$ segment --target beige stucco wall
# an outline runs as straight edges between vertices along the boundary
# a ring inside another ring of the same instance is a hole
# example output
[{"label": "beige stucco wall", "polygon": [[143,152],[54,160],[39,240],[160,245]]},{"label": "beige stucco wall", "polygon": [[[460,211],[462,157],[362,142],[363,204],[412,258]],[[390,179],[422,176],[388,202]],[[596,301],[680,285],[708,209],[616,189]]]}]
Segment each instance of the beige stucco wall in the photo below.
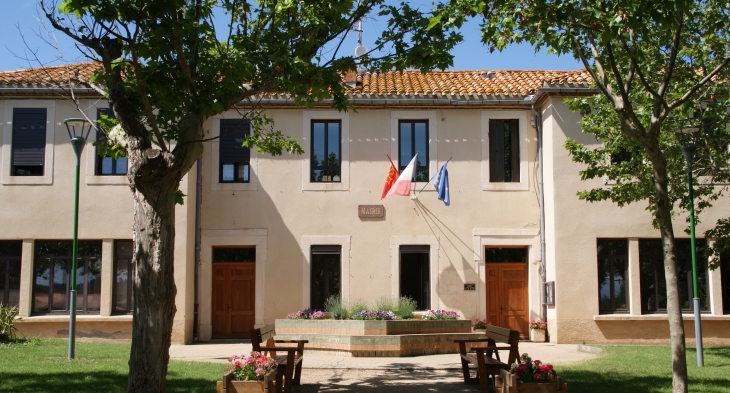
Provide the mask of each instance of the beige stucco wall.
[{"label": "beige stucco wall", "polygon": [[[579,114],[571,112],[560,99],[552,99],[543,109],[545,140],[545,183],[547,254],[547,281],[555,281],[555,306],[550,306],[548,314],[551,341],[561,343],[629,343],[668,344],[668,327],[665,315],[641,315],[638,257],[638,238],[659,238],[659,232],[651,226],[651,213],[645,209],[647,203],[636,203],[620,208],[611,202],[589,203],[578,200],[576,193],[580,190],[603,186],[603,180],[580,181],[579,172],[583,167],[579,164],[573,163],[563,145],[568,137],[590,146],[596,144],[595,138],[580,133]],[[629,278],[627,283],[631,310],[629,315],[599,315],[596,238],[629,238]],[[730,345],[730,316],[723,316],[718,300],[719,291],[711,289],[711,314],[703,317],[703,334],[705,345]],[[697,228],[697,233],[701,234],[728,210],[727,200],[719,200],[714,208],[703,213],[702,222]],[[685,214],[674,218],[674,232],[678,238],[687,238],[683,231],[687,226]],[[695,342],[691,314],[685,320],[687,343]],[[709,280],[719,286],[718,272],[712,272]]]},{"label": "beige stucco wall", "polygon": [[[256,324],[267,323],[307,306],[309,244],[339,244],[347,246],[343,270],[350,274],[343,278],[344,298],[372,301],[379,297],[397,295],[397,251],[400,244],[431,244],[433,277],[437,285],[432,291],[431,307],[455,310],[467,318],[484,317],[484,309],[478,305],[484,291],[464,291],[463,283],[479,283],[478,266],[482,258],[484,238],[492,239],[492,244],[510,244],[510,239],[518,238],[531,247],[531,262],[539,258],[539,242],[534,241],[539,226],[534,176],[535,130],[529,126],[528,111],[518,111],[525,124],[524,142],[527,159],[523,176],[526,190],[499,191],[483,189],[483,124],[485,112],[494,117],[514,112],[471,110],[432,110],[414,111],[379,109],[363,109],[343,115],[334,111],[312,114],[300,109],[267,110],[276,123],[276,128],[300,141],[305,151],[304,156],[284,155],[276,157],[252,153],[252,184],[235,189],[221,190],[213,167],[218,165],[215,143],[206,145],[203,157],[203,191],[200,295],[201,340],[209,338],[211,282],[210,274],[212,246],[257,244],[257,274],[264,268],[263,289],[257,279]],[[381,201],[380,196],[389,166],[386,154],[394,156],[392,126],[400,118],[431,119],[430,130],[431,146],[431,175],[450,157],[449,169],[451,206],[446,208],[437,198],[433,186],[429,186],[414,200],[407,197],[391,197]],[[348,128],[349,138],[343,141],[343,152],[349,148],[349,186],[342,190],[312,190],[306,177],[310,118],[320,119],[343,118],[343,129]],[[359,219],[356,206],[382,204],[386,211],[384,219]],[[214,137],[217,119],[212,119],[205,125]],[[536,288],[532,293],[535,318],[539,306]],[[531,273],[531,279],[539,279],[539,275]],[[529,233],[516,233],[527,228]]]}]

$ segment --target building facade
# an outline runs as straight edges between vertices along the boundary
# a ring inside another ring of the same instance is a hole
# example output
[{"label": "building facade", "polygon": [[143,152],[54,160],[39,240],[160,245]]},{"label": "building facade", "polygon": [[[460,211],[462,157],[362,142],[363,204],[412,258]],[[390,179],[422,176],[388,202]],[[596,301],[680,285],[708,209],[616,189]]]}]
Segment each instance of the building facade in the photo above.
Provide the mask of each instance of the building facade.
[{"label": "building facade", "polygon": [[[579,117],[562,102],[566,96],[593,94],[584,71],[446,71],[427,74],[363,73],[349,83],[354,111],[337,112],[324,103],[311,109],[297,108],[287,94],[262,97],[261,103],[280,131],[299,140],[306,153],[273,157],[240,147],[249,127],[238,108],[206,120],[205,133],[221,138],[207,143],[202,157],[180,184],[187,201],[176,209],[175,277],[178,290],[173,342],[247,337],[249,330],[306,307],[321,308],[327,296],[338,295],[347,301],[409,296],[423,309],[449,309],[469,319],[484,318],[527,334],[528,321],[546,315],[552,343],[668,343],[668,330],[661,290],[662,272],[657,267],[657,233],[643,204],[621,208],[609,203],[590,204],[577,200],[576,191],[602,184],[579,181],[580,165],[573,163],[562,145],[568,137],[590,145],[598,142],[581,132]],[[67,336],[74,157],[62,120],[80,116],[51,80],[57,69],[41,74],[33,70],[0,73],[0,114],[2,118],[1,183],[0,270],[4,271],[3,302],[18,305],[23,320],[17,324],[24,335]],[[126,159],[99,158],[90,143],[82,154],[79,228],[78,325],[79,335],[116,338],[130,338],[133,308],[131,242],[133,204],[126,177]],[[730,259],[718,270],[700,273],[703,296],[704,343],[730,345]],[[412,197],[380,197],[391,162],[401,171],[418,152]],[[81,106],[91,120],[108,111],[108,105],[91,90],[80,87]],[[435,188],[428,182],[448,159],[450,206],[437,199]],[[702,221],[710,224],[728,210],[727,200],[720,200]],[[543,268],[551,293],[544,306]],[[693,336],[690,309],[686,321],[688,343]],[[94,65],[76,65],[83,79]],[[684,225],[684,217],[676,217],[677,229]],[[680,278],[686,280],[686,269],[680,268]]]}]

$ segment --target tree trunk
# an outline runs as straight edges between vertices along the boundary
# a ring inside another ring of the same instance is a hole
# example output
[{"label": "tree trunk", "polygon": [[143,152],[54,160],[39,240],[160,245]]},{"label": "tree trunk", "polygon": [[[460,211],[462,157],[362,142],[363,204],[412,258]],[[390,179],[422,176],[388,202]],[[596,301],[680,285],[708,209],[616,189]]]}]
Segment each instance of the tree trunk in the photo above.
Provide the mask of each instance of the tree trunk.
[{"label": "tree trunk", "polygon": [[128,392],[166,392],[166,378],[173,321],[176,310],[175,302],[176,288],[174,280],[175,195],[180,180],[175,181],[176,176],[160,176],[151,184],[140,184],[139,180],[133,187],[135,206],[133,233],[135,249],[134,258],[136,265],[135,283],[133,292],[135,309],[133,319],[132,344],[129,363]]},{"label": "tree trunk", "polygon": [[665,277],[667,290],[667,312],[670,334],[670,340],[672,359],[673,393],[687,393],[688,389],[685,338],[679,295],[676,263],[675,242],[671,217],[671,208],[668,195],[668,182],[666,166],[666,161],[660,149],[657,138],[653,138],[645,147],[653,166],[653,179],[655,187],[656,209],[655,214],[659,227],[663,244]]}]

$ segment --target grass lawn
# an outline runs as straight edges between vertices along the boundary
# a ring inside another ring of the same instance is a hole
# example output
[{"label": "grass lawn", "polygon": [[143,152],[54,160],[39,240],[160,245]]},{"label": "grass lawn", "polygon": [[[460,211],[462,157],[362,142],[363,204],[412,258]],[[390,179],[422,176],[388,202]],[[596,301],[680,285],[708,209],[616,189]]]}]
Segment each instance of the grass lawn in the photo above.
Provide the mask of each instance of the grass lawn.
[{"label": "grass lawn", "polygon": [[[125,344],[76,342],[77,359],[73,361],[67,361],[67,341],[58,339],[41,339],[38,345],[0,344],[0,391],[30,392],[122,392],[126,390],[127,364],[130,346]],[[559,365],[555,368],[568,384],[570,393],[671,392],[671,369],[669,348],[652,346],[620,346],[616,347],[604,347],[600,359],[568,365]],[[690,382],[689,392],[730,392],[730,347],[705,347],[705,367],[697,369],[695,348],[688,348],[687,356]],[[170,361],[168,375],[168,392],[211,392],[224,369],[224,365],[195,362]]]},{"label": "grass lawn", "polygon": [[[0,391],[25,392],[86,392],[90,393],[107,392],[122,392],[126,390],[130,344],[76,342],[76,359],[72,361],[67,360],[68,348],[68,341],[59,339],[41,339],[39,344],[31,346],[0,344]],[[168,368],[167,388],[168,392],[208,392],[215,391],[215,382],[222,376],[225,365],[211,363],[171,361]]]},{"label": "grass lawn", "polygon": [[[666,346],[614,346],[610,347],[602,347],[603,353],[599,359],[566,366],[559,365],[555,368],[568,384],[570,393],[585,392],[597,393],[634,392],[671,392],[672,381],[670,348]],[[689,383],[689,392],[695,393],[704,392],[709,393],[730,392],[730,347],[704,347],[704,367],[697,368],[695,347],[687,347],[687,356]]]}]

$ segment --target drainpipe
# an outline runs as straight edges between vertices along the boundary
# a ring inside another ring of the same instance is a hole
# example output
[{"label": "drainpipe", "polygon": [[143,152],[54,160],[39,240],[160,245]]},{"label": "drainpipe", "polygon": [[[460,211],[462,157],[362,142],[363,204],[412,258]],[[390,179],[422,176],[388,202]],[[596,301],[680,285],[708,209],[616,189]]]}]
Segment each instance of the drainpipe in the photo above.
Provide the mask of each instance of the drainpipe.
[{"label": "drainpipe", "polygon": [[201,215],[202,193],[202,157],[197,158],[196,173],[196,189],[195,212],[195,225],[194,276],[194,316],[193,337],[194,341],[197,341],[198,337],[198,327],[199,323],[198,314],[198,280],[200,260],[201,234]]},{"label": "drainpipe", "polygon": [[544,199],[543,176],[544,167],[543,160],[543,151],[542,118],[541,113],[536,110],[535,103],[538,96],[536,95],[532,98],[531,107],[532,111],[535,117],[537,136],[538,162],[538,197],[539,209],[540,231],[541,257],[540,265],[541,285],[542,292],[541,299],[542,304],[541,311],[541,319],[547,321],[547,306],[545,303],[546,262],[545,222]]}]

